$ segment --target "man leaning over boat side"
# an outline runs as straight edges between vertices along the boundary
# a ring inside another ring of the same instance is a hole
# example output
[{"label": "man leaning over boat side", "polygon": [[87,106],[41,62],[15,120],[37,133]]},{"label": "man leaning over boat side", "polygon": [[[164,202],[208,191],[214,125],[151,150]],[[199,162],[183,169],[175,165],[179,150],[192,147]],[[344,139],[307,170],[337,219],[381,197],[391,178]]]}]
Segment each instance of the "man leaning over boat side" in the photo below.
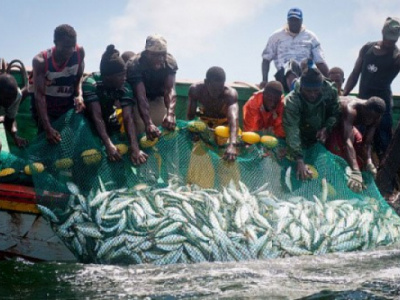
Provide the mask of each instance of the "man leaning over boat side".
[{"label": "man leaning over boat side", "polygon": [[285,134],[282,122],[284,102],[283,89],[282,84],[277,81],[269,81],[264,88],[264,89],[253,94],[243,107],[243,127],[244,131],[262,131],[268,134],[272,134],[280,138],[284,138]]},{"label": "man leaning over boat side", "polygon": [[176,60],[171,54],[167,52],[167,42],[161,35],[149,35],[146,40],[145,50],[137,54],[127,62],[127,81],[132,87],[134,95],[137,100],[137,105],[134,109],[134,119],[137,127],[138,133],[146,132],[147,138],[151,140],[160,136],[161,132],[157,127],[161,125],[168,130],[174,130],[176,125],[175,107],[176,103],[175,78],[178,68]]},{"label": "man leaning over boat side", "polygon": [[[347,184],[349,188],[356,192],[360,192],[364,187],[361,171],[363,169],[369,172],[375,177],[378,172],[371,158],[372,146],[374,134],[386,109],[385,101],[378,97],[371,97],[366,101],[355,97],[343,96],[340,99],[340,117],[336,125],[333,129],[326,142],[326,148],[333,153],[345,159],[350,166],[352,176],[349,176]],[[362,136],[356,127],[361,125],[365,127],[365,131]]]},{"label": "man leaning over boat side", "polygon": [[277,72],[275,75],[276,80],[280,81],[284,88],[285,92],[289,92],[291,87],[287,85],[285,78],[285,65],[292,59],[299,64],[305,59],[312,59],[315,63],[323,75],[327,77],[329,69],[325,61],[323,50],[317,37],[314,33],[303,26],[303,12],[298,8],[293,8],[288,11],[287,18],[287,23],[283,28],[276,31],[269,38],[266,46],[262,53],[262,82],[259,84],[262,89],[268,81],[268,75],[270,67],[270,62],[274,61]]},{"label": "man leaning over boat side", "polygon": [[188,105],[187,119],[191,120],[195,118],[198,110],[198,114],[201,120],[205,122],[209,127],[213,128],[220,125],[228,125],[230,130],[229,140],[223,158],[228,161],[234,161],[238,155],[238,151],[236,146],[237,142],[238,120],[239,109],[238,104],[238,95],[235,89],[226,85],[225,86],[226,75],[224,70],[220,67],[215,66],[208,69],[206,73],[206,77],[203,82],[192,84],[189,90],[188,97],[189,104]]},{"label": "man leaning over boat side", "polygon": [[350,93],[357,83],[360,76],[359,92],[358,97],[362,99],[367,99],[373,96],[381,97],[386,102],[386,110],[382,118],[378,129],[375,134],[374,143],[374,148],[380,160],[384,155],[392,137],[392,104],[393,100],[392,98],[391,83],[398,74],[400,70],[400,51],[396,44],[400,35],[400,19],[388,17],[385,21],[382,31],[382,40],[365,44],[360,51],[354,67],[346,83],[343,94],[345,97]]},{"label": "man leaning over boat side", "polygon": [[[11,135],[14,142],[16,146],[20,147],[24,147],[28,144],[27,140],[18,136],[17,131],[18,131],[17,127],[16,116],[17,115],[22,96],[21,90],[19,88],[16,79],[12,75],[6,74],[0,74],[0,114],[1,122],[4,122],[4,127],[7,132]],[[1,140],[0,143],[0,152],[2,148]]]},{"label": "man leaning over boat side", "polygon": [[304,180],[310,178],[312,173],[305,164],[303,156],[303,149],[311,146],[318,142],[324,144],[333,127],[337,121],[339,113],[339,105],[338,94],[336,89],[331,82],[324,78],[319,70],[310,61],[309,65],[302,75],[294,90],[285,97],[283,116],[283,125],[286,135],[286,141],[289,155],[297,162],[297,170],[296,172],[297,178]]},{"label": "man leaning over boat side", "polygon": [[87,111],[96,128],[97,131],[106,149],[107,154],[110,161],[118,161],[122,159],[121,154],[115,145],[111,141],[109,134],[120,129],[120,125],[116,118],[116,107],[121,107],[124,127],[128,138],[131,150],[131,160],[134,165],[145,163],[148,155],[139,149],[135,125],[133,119],[133,107],[135,104],[132,91],[130,85],[125,81],[126,77],[126,66],[123,59],[113,45],[109,45],[102,57],[100,64],[100,73],[96,72],[85,78],[83,82],[83,96]]},{"label": "man leaning over boat side", "polygon": [[39,132],[44,131],[48,142],[55,144],[61,141],[60,133],[52,127],[52,123],[69,110],[74,108],[78,113],[84,110],[84,104],[82,96],[82,77],[84,70],[84,49],[77,45],[77,34],[73,27],[67,24],[63,24],[54,29],[54,42],[55,46],[50,49],[44,50],[35,56],[32,63],[33,69],[33,78],[34,96],[32,100],[32,111],[34,119],[37,121]]}]

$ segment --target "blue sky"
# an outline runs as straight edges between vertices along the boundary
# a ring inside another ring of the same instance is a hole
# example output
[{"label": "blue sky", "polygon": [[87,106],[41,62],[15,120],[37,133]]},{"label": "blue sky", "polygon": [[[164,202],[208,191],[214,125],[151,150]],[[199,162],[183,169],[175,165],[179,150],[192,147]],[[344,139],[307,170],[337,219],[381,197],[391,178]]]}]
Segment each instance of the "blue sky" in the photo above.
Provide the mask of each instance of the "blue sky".
[{"label": "blue sky", "polygon": [[[298,7],[303,10],[304,20],[303,24],[317,35],[324,50],[326,59],[329,67],[338,66],[343,68],[347,78],[353,67],[359,50],[364,43],[381,39],[381,30],[386,16],[400,17],[400,0],[305,0],[301,1],[283,0],[93,0],[1,0],[0,25],[2,29],[0,44],[0,56],[7,60],[20,59],[29,67],[34,55],[40,51],[53,46],[53,32],[55,27],[64,23],[72,25],[78,33],[78,43],[84,47],[86,52],[86,71],[97,71],[101,55],[108,44],[114,43],[121,52],[128,50],[136,52],[143,50],[146,38],[149,34],[156,33],[162,34],[168,41],[169,52],[173,54],[177,60],[179,68],[176,80],[202,80],[208,68],[217,64],[225,69],[228,82],[240,81],[258,84],[261,80],[261,53],[270,35],[285,24],[287,11],[292,7]],[[395,93],[400,95],[400,76],[391,84]],[[270,78],[276,72],[271,63]]]}]

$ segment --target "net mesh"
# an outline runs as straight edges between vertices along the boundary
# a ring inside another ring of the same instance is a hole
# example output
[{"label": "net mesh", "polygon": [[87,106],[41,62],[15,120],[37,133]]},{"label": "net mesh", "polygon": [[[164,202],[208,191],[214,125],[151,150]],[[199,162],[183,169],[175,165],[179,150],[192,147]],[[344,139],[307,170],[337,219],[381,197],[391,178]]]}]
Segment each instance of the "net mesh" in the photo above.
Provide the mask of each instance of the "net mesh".
[{"label": "net mesh", "polygon": [[[305,151],[305,162],[315,169],[314,178],[303,182],[296,179],[294,162],[287,158],[285,144],[282,139],[273,150],[259,144],[240,146],[240,154],[235,163],[228,163],[221,158],[225,148],[216,144],[211,129],[196,134],[188,130],[188,122],[178,121],[176,130],[172,132],[164,131],[155,146],[142,144],[143,150],[149,154],[147,162],[139,167],[132,165],[128,151],[120,162],[109,162],[101,142],[91,124],[81,115],[70,111],[53,125],[60,132],[62,140],[57,146],[48,144],[43,133],[38,135],[27,148],[16,156],[1,152],[1,182],[15,182],[34,185],[37,195],[39,208],[57,234],[80,261],[99,263],[146,263],[163,264],[211,261],[232,261],[300,255],[323,254],[328,252],[362,250],[398,242],[400,235],[400,219],[381,196],[369,174],[363,174],[367,188],[360,193],[353,193],[346,185],[346,161],[328,152],[322,145],[318,144]],[[117,132],[112,137],[113,143],[128,146],[126,136]]]}]

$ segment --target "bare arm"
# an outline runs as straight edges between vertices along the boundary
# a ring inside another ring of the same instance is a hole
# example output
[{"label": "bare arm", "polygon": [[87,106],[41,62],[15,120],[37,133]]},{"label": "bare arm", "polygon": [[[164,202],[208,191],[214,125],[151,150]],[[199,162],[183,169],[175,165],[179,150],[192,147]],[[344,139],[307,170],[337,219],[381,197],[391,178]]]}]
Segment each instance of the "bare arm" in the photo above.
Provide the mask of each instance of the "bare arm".
[{"label": "bare arm", "polygon": [[229,144],[224,154],[224,159],[229,161],[233,161],[237,158],[238,152],[236,146],[237,142],[238,122],[239,107],[238,106],[238,96],[236,90],[231,89],[228,95],[228,103],[227,116],[230,132]]},{"label": "bare arm", "polygon": [[102,141],[106,148],[107,154],[110,161],[114,161],[122,159],[121,158],[121,156],[118,151],[114,144],[112,142],[107,132],[105,123],[102,116],[101,107],[98,101],[94,102],[90,102],[88,105],[88,109],[97,131]]},{"label": "bare arm", "polygon": [[263,59],[262,64],[262,82],[260,84],[260,88],[264,88],[265,85],[268,81],[268,75],[270,67],[270,61],[266,59]]},{"label": "bare arm", "polygon": [[154,125],[150,117],[148,100],[146,94],[145,86],[143,82],[141,82],[136,85],[135,92],[138,103],[137,102],[140,115],[145,125],[146,134],[149,139],[152,140],[157,137],[159,137],[161,133],[160,132],[158,128]]},{"label": "bare arm", "polygon": [[34,57],[32,63],[35,103],[38,115],[38,120],[41,124],[46,134],[46,137],[49,142],[55,144],[61,142],[61,137],[59,132],[54,129],[51,125],[50,120],[48,116],[46,98],[45,94],[46,88],[45,81],[46,83],[45,72],[45,63],[43,55],[41,53]]},{"label": "bare arm", "polygon": [[348,111],[348,108],[345,108],[343,115],[343,136],[345,149],[345,153],[347,160],[348,163],[352,169],[352,170],[356,171],[360,171],[357,161],[356,154],[356,152],[354,148],[354,139],[355,139],[353,131],[354,116]]},{"label": "bare arm", "polygon": [[318,68],[323,75],[328,78],[329,69],[326,63],[324,62],[322,63],[316,63],[317,68]]},{"label": "bare arm", "polygon": [[75,104],[75,111],[79,113],[85,109],[85,106],[83,101],[82,90],[83,75],[85,66],[84,60],[85,54],[83,47],[79,48],[81,60],[81,63],[79,68],[78,71],[74,88],[75,88],[75,96],[74,100]]},{"label": "bare arm", "polygon": [[[4,124],[5,130],[9,132],[11,135],[16,146],[17,145],[19,147],[23,147],[27,145],[28,143],[28,141],[26,139],[22,138],[17,135],[17,123],[15,119],[10,119],[6,116],[5,115]],[[0,149],[1,151],[1,146]]]},{"label": "bare arm", "polygon": [[197,103],[196,86],[192,85],[189,90],[188,97],[188,106],[187,115],[187,119],[190,120],[194,119],[196,115]]},{"label": "bare arm", "polygon": [[350,93],[357,83],[361,72],[363,61],[361,54],[360,54],[356,61],[355,65],[345,85],[343,93],[343,96],[347,96]]},{"label": "bare arm", "polygon": [[133,164],[137,165],[146,162],[147,158],[147,154],[143,152],[140,150],[138,145],[136,128],[133,119],[133,113],[132,106],[124,106],[122,109],[123,118],[124,126],[126,129],[127,134],[131,149],[131,160]]},{"label": "bare arm", "polygon": [[166,79],[165,83],[164,102],[167,110],[167,114],[164,118],[162,126],[167,129],[170,130],[174,130],[175,128],[176,123],[175,112],[176,101],[175,82],[175,75],[170,74]]},{"label": "bare arm", "polygon": [[376,129],[379,126],[381,119],[380,117],[375,123],[370,126],[367,127],[365,132],[364,135],[363,155],[366,162],[366,165],[371,164],[373,164],[371,156],[372,148],[373,141]]}]

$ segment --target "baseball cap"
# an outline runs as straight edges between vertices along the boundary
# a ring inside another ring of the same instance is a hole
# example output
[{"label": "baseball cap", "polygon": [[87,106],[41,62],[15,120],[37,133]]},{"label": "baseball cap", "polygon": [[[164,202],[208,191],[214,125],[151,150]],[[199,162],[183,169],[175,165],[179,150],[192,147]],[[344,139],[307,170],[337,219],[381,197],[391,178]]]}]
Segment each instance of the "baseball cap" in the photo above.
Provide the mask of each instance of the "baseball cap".
[{"label": "baseball cap", "polygon": [[303,15],[302,11],[298,8],[291,8],[288,12],[287,16],[288,20],[290,18],[296,18],[301,20],[303,19]]},{"label": "baseball cap", "polygon": [[145,50],[147,50],[153,52],[167,52],[167,41],[161,35],[155,34],[147,37],[146,41]]}]

